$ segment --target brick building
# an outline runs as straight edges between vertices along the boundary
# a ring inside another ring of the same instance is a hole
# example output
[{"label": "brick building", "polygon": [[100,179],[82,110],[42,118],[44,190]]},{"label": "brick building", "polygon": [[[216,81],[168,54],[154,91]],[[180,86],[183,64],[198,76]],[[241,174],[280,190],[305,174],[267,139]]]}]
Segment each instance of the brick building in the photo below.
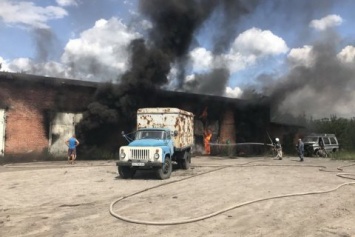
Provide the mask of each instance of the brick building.
[{"label": "brick building", "polygon": [[[17,156],[24,157],[34,155],[56,155],[65,157],[66,148],[64,141],[75,132],[75,125],[80,122],[82,114],[90,103],[94,101],[94,95],[98,88],[99,83],[13,73],[0,72],[0,156]],[[224,143],[228,142],[233,143],[253,141],[262,142],[267,142],[266,130],[270,130],[270,109],[267,100],[249,101],[213,96],[171,91],[159,91],[153,95],[154,107],[176,107],[195,113],[195,142],[197,147],[203,147],[203,132],[207,127],[213,132],[212,142]],[[205,117],[200,116],[205,112],[207,112]]]},{"label": "brick building", "polygon": [[[56,143],[55,133],[49,131],[57,128],[54,120],[60,121],[57,116],[61,115],[63,117],[82,112],[91,99],[91,95],[95,92],[96,84],[87,82],[34,76],[24,74],[0,73],[0,155],[20,155],[39,154],[47,152],[49,147]],[[65,150],[65,144],[61,144],[63,145]]]}]

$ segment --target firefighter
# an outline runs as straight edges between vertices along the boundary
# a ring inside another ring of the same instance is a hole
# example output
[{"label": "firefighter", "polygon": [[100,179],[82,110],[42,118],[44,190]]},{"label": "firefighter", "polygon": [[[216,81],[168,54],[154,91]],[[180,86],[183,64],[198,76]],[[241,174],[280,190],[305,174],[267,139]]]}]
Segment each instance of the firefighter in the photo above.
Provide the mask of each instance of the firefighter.
[{"label": "firefighter", "polygon": [[277,152],[276,159],[282,160],[282,148],[281,144],[279,140],[279,138],[275,138],[275,142],[274,147]]}]

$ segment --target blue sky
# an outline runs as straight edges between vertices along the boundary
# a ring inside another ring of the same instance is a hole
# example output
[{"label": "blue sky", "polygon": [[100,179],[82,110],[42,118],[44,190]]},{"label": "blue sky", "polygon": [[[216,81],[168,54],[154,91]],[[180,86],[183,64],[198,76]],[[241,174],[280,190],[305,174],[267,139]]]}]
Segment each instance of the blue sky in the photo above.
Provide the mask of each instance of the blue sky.
[{"label": "blue sky", "polygon": [[[0,61],[3,71],[17,72],[92,81],[113,81],[129,69],[129,52],[127,48],[132,39],[147,38],[147,34],[154,26],[139,10],[139,0],[0,0]],[[337,39],[336,48],[338,58],[353,65],[355,56],[355,32],[353,28],[355,21],[355,0],[301,0],[297,1],[283,0],[271,0],[261,1],[247,14],[242,15],[232,22],[232,31],[228,36],[229,40],[223,52],[214,52],[215,40],[225,29],[216,23],[224,19],[216,10],[193,35],[195,39],[189,50],[185,82],[203,80],[196,78],[196,74],[207,73],[217,67],[226,67],[230,73],[223,96],[240,97],[249,85],[258,86],[260,75],[271,74],[274,81],[286,76],[295,65],[311,66],[312,48],[315,44],[329,40],[329,34],[333,35],[332,39]],[[177,68],[172,64],[168,88],[174,89]]]},{"label": "blue sky", "polygon": [[[130,9],[134,9],[136,0],[124,1],[107,0],[103,1],[97,0],[84,1],[85,5],[80,1],[65,1],[73,5],[68,5],[60,6],[56,0],[17,1],[9,0],[1,0],[15,6],[24,2],[31,3],[33,7],[42,8],[44,12],[47,6],[54,6],[62,8],[67,12],[66,15],[57,19],[50,19],[48,18],[43,20],[50,28],[58,39],[62,52],[69,39],[78,36],[81,32],[91,28],[98,19],[109,19],[112,17],[116,17],[124,21],[129,21],[131,16]],[[27,25],[20,22],[11,23],[6,21],[4,17],[0,17],[0,28],[1,36],[0,40],[1,44],[1,56],[8,59],[12,59],[20,57],[34,57],[35,51],[32,37],[29,31],[33,29],[31,25]],[[85,13],[82,12],[83,6],[85,6]]]}]

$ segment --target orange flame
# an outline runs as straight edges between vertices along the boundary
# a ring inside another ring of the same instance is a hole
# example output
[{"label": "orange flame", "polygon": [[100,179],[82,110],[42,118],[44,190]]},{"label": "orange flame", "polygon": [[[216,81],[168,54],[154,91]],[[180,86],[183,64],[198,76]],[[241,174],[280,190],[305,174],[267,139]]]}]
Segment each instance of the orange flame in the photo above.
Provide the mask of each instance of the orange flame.
[{"label": "orange flame", "polygon": [[209,155],[211,153],[210,142],[210,141],[212,137],[212,131],[209,129],[208,128],[207,118],[208,114],[207,109],[208,111],[208,107],[206,106],[202,113],[199,117],[202,121],[204,126],[204,132],[203,136],[204,142],[205,154]]},{"label": "orange flame", "polygon": [[204,142],[205,152],[208,156],[211,153],[210,142],[212,135],[212,133],[210,129],[205,129],[204,134]]}]

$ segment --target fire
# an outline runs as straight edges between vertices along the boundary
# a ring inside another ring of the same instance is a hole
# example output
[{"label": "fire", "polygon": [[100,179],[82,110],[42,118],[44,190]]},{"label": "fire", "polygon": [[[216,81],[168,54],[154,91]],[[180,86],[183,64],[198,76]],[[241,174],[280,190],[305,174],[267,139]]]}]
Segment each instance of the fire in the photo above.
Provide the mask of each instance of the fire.
[{"label": "fire", "polygon": [[202,120],[204,128],[203,140],[204,142],[205,154],[209,155],[211,153],[210,142],[210,141],[212,137],[212,132],[208,127],[207,118],[208,112],[207,114],[208,107],[206,106],[202,113],[199,117]]},{"label": "fire", "polygon": [[212,135],[212,133],[210,129],[205,129],[204,134],[204,142],[205,152],[208,156],[211,153],[210,142]]}]

